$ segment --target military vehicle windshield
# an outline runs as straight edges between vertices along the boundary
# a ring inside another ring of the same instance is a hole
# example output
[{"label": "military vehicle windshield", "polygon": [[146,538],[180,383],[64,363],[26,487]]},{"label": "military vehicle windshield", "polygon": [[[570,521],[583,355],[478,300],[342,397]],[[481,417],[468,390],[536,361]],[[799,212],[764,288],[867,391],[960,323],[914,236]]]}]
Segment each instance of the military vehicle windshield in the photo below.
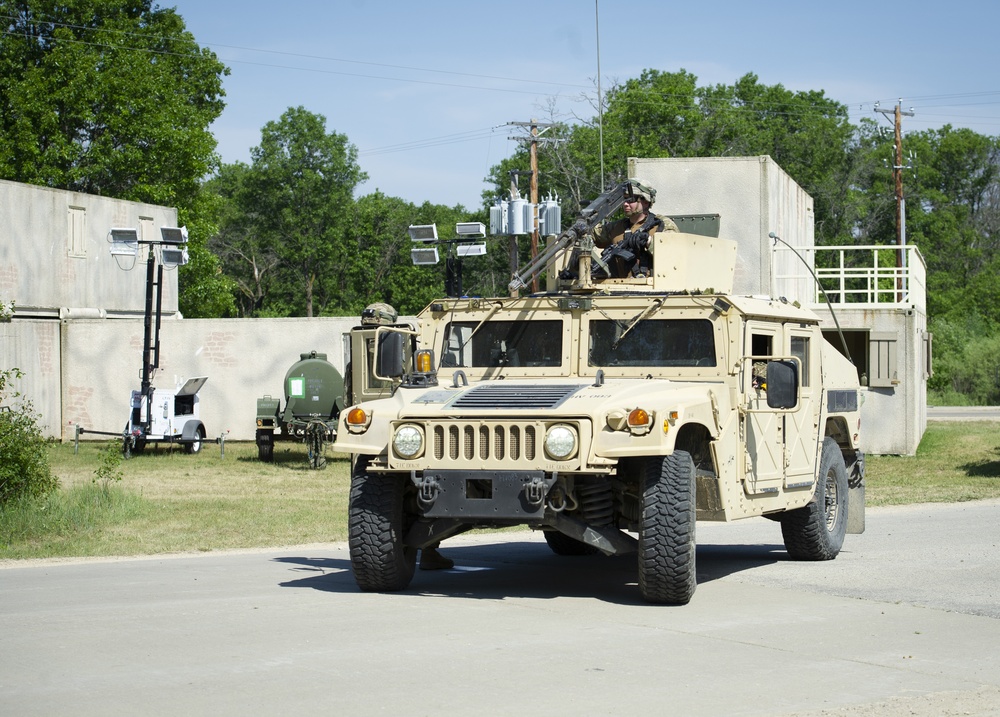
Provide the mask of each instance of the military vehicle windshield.
[{"label": "military vehicle windshield", "polygon": [[713,324],[708,319],[670,319],[658,320],[650,319],[640,323],[631,331],[625,334],[629,321],[599,320],[590,322],[589,351],[589,365],[593,367],[710,367],[716,365]]},{"label": "military vehicle windshield", "polygon": [[563,322],[559,320],[533,320],[529,321],[487,321],[480,326],[476,321],[449,323],[446,328],[441,367],[554,367],[562,365],[563,347]]}]

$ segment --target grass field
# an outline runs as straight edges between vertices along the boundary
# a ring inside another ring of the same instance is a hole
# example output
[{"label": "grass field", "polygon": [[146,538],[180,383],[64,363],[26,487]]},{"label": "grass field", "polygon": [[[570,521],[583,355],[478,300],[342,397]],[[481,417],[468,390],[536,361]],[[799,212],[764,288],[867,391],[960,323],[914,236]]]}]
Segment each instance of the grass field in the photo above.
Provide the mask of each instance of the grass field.
[{"label": "grass field", "polygon": [[[63,487],[44,502],[0,508],[0,559],[153,554],[183,551],[206,551],[346,540],[349,463],[346,456],[329,455],[326,469],[315,471],[308,467],[304,446],[291,443],[276,444],[274,463],[260,463],[254,443],[226,443],[223,457],[219,445],[207,444],[199,455],[187,455],[177,447],[155,446],[116,467],[120,480],[94,474],[108,457],[109,443],[84,442],[76,454],[72,444],[52,444],[49,460]],[[867,461],[866,495],[869,506],[1000,498],[1000,424],[984,422],[954,423],[931,423],[915,457],[872,456]]]}]

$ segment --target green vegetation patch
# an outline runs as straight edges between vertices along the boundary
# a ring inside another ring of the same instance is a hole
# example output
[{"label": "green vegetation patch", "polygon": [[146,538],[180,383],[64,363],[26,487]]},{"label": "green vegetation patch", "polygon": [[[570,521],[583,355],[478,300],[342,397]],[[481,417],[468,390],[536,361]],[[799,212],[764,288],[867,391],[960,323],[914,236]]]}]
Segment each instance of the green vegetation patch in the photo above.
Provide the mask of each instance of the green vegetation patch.
[{"label": "green vegetation patch", "polygon": [[869,506],[893,505],[928,502],[954,502],[995,498],[1000,498],[1000,422],[931,422],[914,456],[872,456],[867,463],[866,498]]}]

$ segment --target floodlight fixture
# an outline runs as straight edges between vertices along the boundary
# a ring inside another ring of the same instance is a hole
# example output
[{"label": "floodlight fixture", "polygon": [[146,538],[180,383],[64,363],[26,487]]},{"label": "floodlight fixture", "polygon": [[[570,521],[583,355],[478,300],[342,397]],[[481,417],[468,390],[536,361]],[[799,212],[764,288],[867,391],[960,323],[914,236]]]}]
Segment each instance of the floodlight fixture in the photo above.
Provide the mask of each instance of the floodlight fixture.
[{"label": "floodlight fixture", "polygon": [[428,225],[410,225],[408,229],[408,233],[412,241],[417,242],[436,242],[438,239],[436,224],[430,224]]},{"label": "floodlight fixture", "polygon": [[166,244],[179,245],[188,243],[188,232],[186,227],[161,227],[160,231],[161,235],[161,243]]},{"label": "floodlight fixture", "polygon": [[138,230],[134,228],[111,228],[107,238],[111,245],[109,250],[121,270],[131,270],[135,265],[138,253],[139,240],[138,235]]},{"label": "floodlight fixture", "polygon": [[115,256],[136,256],[138,252],[138,245],[139,241],[137,228],[112,228],[109,233],[108,240],[111,244],[110,253]]},{"label": "floodlight fixture", "polygon": [[486,228],[484,224],[480,222],[461,222],[456,224],[456,232],[459,236],[474,237],[486,237]]},{"label": "floodlight fixture", "polygon": [[162,264],[165,269],[173,269],[179,266],[186,265],[189,261],[189,255],[186,248],[179,246],[163,246],[161,250],[161,260]]},{"label": "floodlight fixture", "polygon": [[436,265],[439,261],[439,256],[437,246],[432,247],[411,248],[411,258],[412,262],[415,266]]},{"label": "floodlight fixture", "polygon": [[459,257],[478,256],[486,255],[486,243],[472,243],[470,244],[458,244],[456,247],[456,252]]}]

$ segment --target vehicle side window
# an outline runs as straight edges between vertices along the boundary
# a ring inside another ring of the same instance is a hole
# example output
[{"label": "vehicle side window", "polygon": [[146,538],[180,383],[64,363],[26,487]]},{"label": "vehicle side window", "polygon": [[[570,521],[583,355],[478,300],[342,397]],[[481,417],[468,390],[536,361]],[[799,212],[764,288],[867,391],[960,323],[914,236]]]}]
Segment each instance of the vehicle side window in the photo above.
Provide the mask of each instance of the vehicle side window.
[{"label": "vehicle side window", "polygon": [[809,387],[810,368],[809,337],[792,336],[790,345],[791,355],[799,359],[801,363],[801,372],[800,383],[802,387]]},{"label": "vehicle side window", "polygon": [[767,361],[763,357],[768,357],[773,355],[773,336],[766,334],[751,334],[751,354],[756,357],[753,361],[751,384],[754,389],[758,391],[766,388],[767,366]]}]

